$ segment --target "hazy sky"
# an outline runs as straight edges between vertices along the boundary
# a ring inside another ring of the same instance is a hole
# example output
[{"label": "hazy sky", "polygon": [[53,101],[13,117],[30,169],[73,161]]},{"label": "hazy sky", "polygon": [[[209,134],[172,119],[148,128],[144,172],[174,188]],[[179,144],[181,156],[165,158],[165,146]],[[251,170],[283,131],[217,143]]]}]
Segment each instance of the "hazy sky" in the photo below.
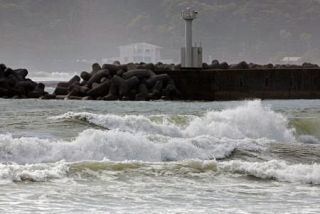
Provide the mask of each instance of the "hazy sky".
[{"label": "hazy sky", "polygon": [[302,57],[306,61],[320,63],[320,31],[319,27],[320,19],[320,2],[315,0],[155,0],[30,0],[0,0],[0,60],[11,66],[25,66],[35,69],[53,71],[76,71],[88,65],[76,63],[76,59],[98,59],[118,56],[118,46],[136,42],[149,42],[163,47],[162,58],[169,58],[179,62],[179,49],[183,44],[184,24],[180,17],[180,11],[187,6],[192,6],[200,12],[199,17],[194,24],[195,41],[202,42],[205,54],[205,61],[210,56],[221,61],[238,62],[243,60],[261,63],[273,62],[278,63],[284,56],[295,56]]}]

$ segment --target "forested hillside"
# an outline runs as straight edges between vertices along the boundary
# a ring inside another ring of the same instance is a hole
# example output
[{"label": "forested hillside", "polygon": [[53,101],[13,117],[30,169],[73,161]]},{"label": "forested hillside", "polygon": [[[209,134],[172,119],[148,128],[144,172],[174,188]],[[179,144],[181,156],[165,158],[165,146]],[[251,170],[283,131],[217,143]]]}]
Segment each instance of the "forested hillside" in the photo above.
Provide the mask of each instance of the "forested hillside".
[{"label": "forested hillside", "polygon": [[201,41],[205,51],[206,56],[210,55],[214,58],[235,62],[243,60],[252,61],[260,63],[271,62],[277,62],[285,56],[301,56],[307,61],[320,63],[320,0],[173,0],[48,0],[0,0],[0,59],[9,63],[33,65],[42,69],[46,66],[54,67],[60,65],[66,66],[77,59],[96,59],[118,55],[117,49],[119,45],[140,41],[150,42],[164,47],[165,58],[179,59],[179,49],[183,44],[183,35],[184,27],[183,22],[180,18],[180,10],[188,6],[192,6],[201,13],[195,23],[195,37],[197,41]]}]

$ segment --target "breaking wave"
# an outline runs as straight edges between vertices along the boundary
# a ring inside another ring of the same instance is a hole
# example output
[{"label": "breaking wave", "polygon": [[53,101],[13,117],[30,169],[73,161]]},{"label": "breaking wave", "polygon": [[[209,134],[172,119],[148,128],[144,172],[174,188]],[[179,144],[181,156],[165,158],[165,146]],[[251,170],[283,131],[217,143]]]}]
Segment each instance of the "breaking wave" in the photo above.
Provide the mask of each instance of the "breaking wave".
[{"label": "breaking wave", "polygon": [[35,137],[17,137],[10,134],[0,134],[0,183],[4,181],[43,181],[81,176],[100,176],[101,172],[116,171],[120,173],[131,171],[143,172],[144,175],[172,175],[200,173],[227,174],[238,174],[252,176],[261,179],[273,179],[278,181],[314,184],[320,184],[320,164],[289,164],[284,161],[274,160],[263,162],[248,162],[241,160],[226,160],[236,149],[254,151],[264,150],[269,143],[287,143],[302,142],[315,144],[320,142],[315,137],[308,135],[302,135],[296,138],[296,130],[290,127],[288,119],[282,114],[274,112],[267,106],[263,106],[260,101],[249,101],[238,107],[219,111],[209,111],[202,116],[186,115],[173,116],[163,115],[152,116],[136,115],[120,115],[108,114],[102,115],[86,112],[78,113],[72,112],[49,118],[61,122],[73,120],[89,123],[106,129],[100,130],[92,128],[79,133],[74,139],[64,140],[43,139]]},{"label": "breaking wave", "polygon": [[50,118],[57,120],[78,120],[85,121],[91,124],[110,129],[117,129],[137,133],[157,134],[172,137],[187,137],[212,136],[217,138],[240,139],[259,139],[263,138],[283,142],[295,142],[294,130],[289,127],[289,123],[286,117],[273,111],[268,107],[262,105],[261,101],[256,101],[250,101],[236,108],[219,111],[209,111],[203,117],[189,116],[189,122],[186,126],[182,126],[169,120],[166,115],[163,120],[155,121],[149,117],[141,115],[125,115],[123,116],[110,114],[102,115],[84,112],[80,113],[69,112],[65,114]]},{"label": "breaking wave", "polygon": [[62,160],[71,161],[96,160],[108,159],[114,161],[134,160],[155,162],[160,161],[178,161],[192,159],[210,160],[215,159],[222,159],[230,156],[235,149],[258,150],[263,149],[265,144],[280,142],[295,142],[294,130],[289,128],[287,119],[282,115],[273,111],[268,107],[263,106],[260,101],[250,101],[236,108],[219,111],[210,111],[201,117],[189,116],[183,121],[170,119],[167,115],[157,120],[155,116],[145,116],[127,115],[123,116],[110,114],[100,115],[89,113],[69,113],[51,118],[55,120],[83,120],[95,125],[108,128],[108,130],[89,129],[82,132],[76,138],[69,141],[24,137],[18,138],[8,134],[0,135],[0,161],[4,162],[29,163],[35,163],[54,162]]},{"label": "breaking wave", "polygon": [[174,137],[182,137],[183,135],[182,131],[179,127],[174,124],[172,124],[165,118],[162,123],[158,123],[145,116],[141,115],[125,115],[123,116],[111,114],[109,115],[102,115],[84,112],[80,113],[68,112],[68,113],[55,117],[51,117],[51,119],[58,120],[77,120],[84,121],[97,126],[108,129],[117,129],[130,132],[138,132],[152,134],[159,134]]},{"label": "breaking wave", "polygon": [[54,179],[58,179],[65,178],[69,169],[68,165],[62,162],[51,164],[39,164],[19,165],[14,163],[10,164],[0,164],[0,184],[11,182],[31,181],[32,182],[43,182]]},{"label": "breaking wave", "polygon": [[52,180],[66,179],[76,181],[86,179],[110,179],[110,177],[119,176],[126,174],[130,174],[134,176],[150,176],[154,177],[165,176],[181,176],[185,177],[187,175],[191,177],[196,176],[198,177],[203,175],[207,179],[211,179],[215,176],[224,175],[228,175],[238,177],[237,175],[252,176],[258,179],[271,180],[275,180],[281,182],[299,183],[306,184],[320,185],[320,164],[314,164],[310,165],[306,164],[296,164],[290,165],[284,161],[275,160],[264,162],[248,162],[237,160],[220,162],[213,160],[208,160],[204,161],[198,160],[190,160],[175,162],[157,162],[151,163],[147,162],[131,161],[115,162],[104,160],[106,161],[89,161],[69,163],[65,162],[60,162],[49,164],[32,164],[28,165],[8,164],[0,164],[0,184],[11,182],[44,182]]},{"label": "breaking wave", "polygon": [[32,138],[28,137],[16,138],[9,134],[5,135],[0,135],[0,162],[30,163],[35,163],[54,162],[62,160],[71,161],[94,160],[99,160],[108,159],[114,161],[134,160],[155,162],[160,161],[175,161],[191,159],[200,159],[205,160],[218,158],[219,159],[224,158],[230,155],[234,149],[241,146],[255,149],[256,144],[247,138],[240,141],[233,141],[229,139],[219,139],[208,136],[202,136],[191,138],[161,138],[161,136],[154,136],[150,137],[139,133],[133,133],[116,130],[104,131],[91,129],[84,131],[72,141],[53,141],[46,139]]},{"label": "breaking wave", "polygon": [[313,184],[320,185],[320,165],[318,164],[309,165],[305,164],[299,164],[289,165],[284,161],[274,160],[266,162],[245,162],[238,160],[233,160],[235,161],[224,162],[219,165],[220,169],[224,171],[224,172],[239,173],[248,175],[253,176],[257,178],[264,179],[271,179],[279,181],[290,182],[295,182],[309,184]]}]

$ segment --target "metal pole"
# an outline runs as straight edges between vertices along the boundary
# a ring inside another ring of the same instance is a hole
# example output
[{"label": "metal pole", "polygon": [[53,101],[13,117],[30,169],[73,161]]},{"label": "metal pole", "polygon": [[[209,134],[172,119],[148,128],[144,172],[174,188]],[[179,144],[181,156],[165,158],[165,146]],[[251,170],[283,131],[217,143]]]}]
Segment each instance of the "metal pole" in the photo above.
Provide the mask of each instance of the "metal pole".
[{"label": "metal pole", "polygon": [[185,35],[186,42],[185,40],[186,46],[186,66],[188,67],[192,67],[192,20],[184,20],[186,21],[185,30]]}]

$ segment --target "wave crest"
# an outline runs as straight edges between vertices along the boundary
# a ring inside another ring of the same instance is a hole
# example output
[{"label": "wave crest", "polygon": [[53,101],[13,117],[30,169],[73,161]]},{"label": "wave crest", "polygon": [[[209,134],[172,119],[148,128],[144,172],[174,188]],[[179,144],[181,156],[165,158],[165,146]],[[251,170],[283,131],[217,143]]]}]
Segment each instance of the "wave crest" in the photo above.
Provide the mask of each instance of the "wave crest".
[{"label": "wave crest", "polygon": [[238,177],[238,174],[249,176],[253,176],[259,179],[274,180],[281,182],[297,183],[306,184],[320,185],[320,164],[314,164],[310,165],[306,164],[293,164],[291,165],[284,161],[274,160],[263,162],[248,162],[237,160],[219,162],[214,160],[189,160],[174,162],[153,162],[125,161],[115,162],[107,160],[101,161],[60,162],[49,164],[31,164],[27,165],[9,164],[0,164],[0,184],[5,184],[9,182],[21,182],[25,181],[38,182],[43,182],[60,179],[76,181],[86,179],[101,179],[101,180],[113,178],[124,175],[139,176],[165,176],[194,176],[209,179],[222,174],[225,176]]},{"label": "wave crest", "polygon": [[151,138],[140,133],[133,133],[116,130],[105,131],[90,129],[82,132],[73,141],[50,141],[46,139],[32,138],[26,137],[20,138],[16,138],[11,135],[0,135],[0,161],[5,162],[28,163],[54,162],[62,160],[70,161],[95,160],[99,160],[108,159],[114,161],[134,160],[155,162],[160,161],[175,161],[191,159],[199,159],[206,160],[208,159],[223,158],[231,154],[233,150],[241,144],[252,144],[248,139],[239,142],[214,138],[209,136],[205,136],[192,138],[166,138],[161,140],[161,137],[154,136]]},{"label": "wave crest", "polygon": [[289,123],[286,117],[273,111],[268,107],[262,105],[261,101],[256,100],[247,102],[240,106],[232,109],[228,109],[220,111],[210,111],[201,117],[189,116],[189,124],[182,126],[167,119],[156,121],[152,121],[149,117],[141,115],[126,115],[122,116],[109,114],[105,115],[96,114],[84,112],[80,113],[69,112],[59,116],[51,117],[51,119],[60,120],[80,120],[109,129],[117,129],[125,131],[149,134],[155,134],[174,137],[186,138],[204,136],[210,136],[218,138],[239,139],[259,139],[264,138],[277,141],[286,142],[295,142],[294,134],[295,130],[289,127]]},{"label": "wave crest", "polygon": [[211,111],[202,116],[184,116],[188,118],[182,123],[167,116],[159,116],[127,115],[123,116],[110,114],[104,115],[89,113],[75,113],[71,112],[51,118],[57,120],[80,120],[112,130],[101,130],[91,129],[83,131],[75,139],[68,141],[33,138],[16,138],[10,135],[0,135],[0,160],[21,163],[30,163],[53,162],[62,160],[71,161],[94,160],[101,160],[105,158],[113,161],[134,160],[158,162],[156,161],[176,161],[192,159],[210,160],[227,158],[236,148],[243,148],[247,150],[259,150],[265,148],[265,144],[279,142],[295,142],[294,130],[289,128],[287,119],[282,115],[273,111],[268,107],[263,106],[261,101],[250,101],[236,108],[219,111]]},{"label": "wave crest", "polygon": [[15,182],[27,181],[36,182],[44,182],[52,179],[56,179],[65,178],[69,169],[68,165],[63,162],[57,162],[59,163],[49,164],[32,164],[28,165],[8,164],[0,164],[0,183]]},{"label": "wave crest", "polygon": [[311,165],[301,164],[288,165],[285,161],[274,160],[265,162],[245,162],[238,160],[233,160],[235,161],[224,162],[219,165],[219,168],[225,172],[238,173],[250,175],[262,179],[272,179],[280,181],[289,182],[296,182],[308,184],[315,184],[320,185],[320,164],[315,164]]}]

